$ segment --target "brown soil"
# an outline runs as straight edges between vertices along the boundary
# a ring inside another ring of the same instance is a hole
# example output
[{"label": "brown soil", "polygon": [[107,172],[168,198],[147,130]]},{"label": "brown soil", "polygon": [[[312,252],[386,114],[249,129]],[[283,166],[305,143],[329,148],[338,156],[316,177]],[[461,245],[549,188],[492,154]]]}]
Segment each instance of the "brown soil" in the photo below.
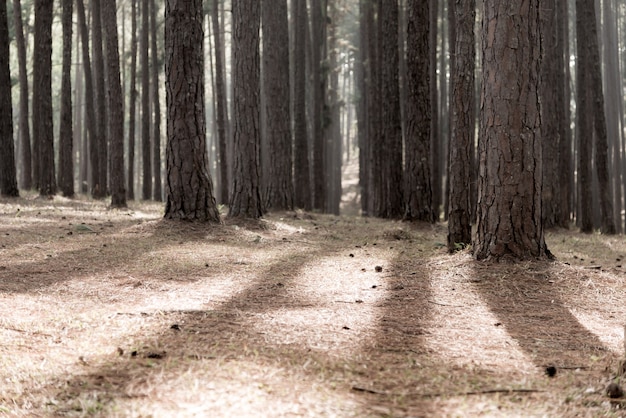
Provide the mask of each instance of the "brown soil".
[{"label": "brown soil", "polygon": [[[445,226],[301,213],[276,213],[259,222],[226,221],[222,226],[162,221],[160,205],[135,203],[127,210],[108,210],[103,202],[64,199],[44,200],[30,196],[0,202],[0,416],[249,417],[336,416],[340,417],[495,416],[624,416],[623,401],[606,397],[605,388],[615,377],[624,354],[623,327],[626,317],[626,244],[623,237],[608,237],[563,231],[548,234],[548,245],[557,258],[555,262],[477,263],[467,251],[450,256],[445,250]],[[549,366],[555,367],[555,377],[545,374]]]}]

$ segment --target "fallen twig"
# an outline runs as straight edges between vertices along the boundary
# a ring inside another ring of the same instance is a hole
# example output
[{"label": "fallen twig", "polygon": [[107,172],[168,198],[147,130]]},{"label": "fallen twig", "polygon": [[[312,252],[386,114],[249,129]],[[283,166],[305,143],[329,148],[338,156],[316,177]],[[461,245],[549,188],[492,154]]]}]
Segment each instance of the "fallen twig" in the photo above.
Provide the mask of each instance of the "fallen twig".
[{"label": "fallen twig", "polygon": [[430,303],[440,306],[451,307],[466,308],[466,306],[460,305],[445,304],[437,302],[430,300],[426,300]]},{"label": "fallen twig", "polygon": [[[479,395],[502,393],[506,394],[519,393],[538,393],[545,392],[542,390],[521,388],[517,389],[509,389],[501,388],[499,389],[489,389],[473,391],[446,393],[403,393],[402,396],[410,396],[430,398],[445,397]],[[397,395],[395,394],[357,386],[353,386],[352,390],[366,393],[389,396]]]}]

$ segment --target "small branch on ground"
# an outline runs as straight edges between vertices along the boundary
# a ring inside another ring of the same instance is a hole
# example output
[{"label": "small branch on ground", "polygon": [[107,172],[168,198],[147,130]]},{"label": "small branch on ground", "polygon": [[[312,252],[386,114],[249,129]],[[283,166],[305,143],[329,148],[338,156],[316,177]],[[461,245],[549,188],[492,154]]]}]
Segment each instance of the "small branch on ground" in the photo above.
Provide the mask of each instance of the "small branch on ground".
[{"label": "small branch on ground", "polygon": [[430,300],[428,300],[429,303],[434,304],[440,306],[451,307],[466,308],[466,306],[461,305],[445,304],[437,302]]},{"label": "small branch on ground", "polygon": [[[465,396],[474,395],[478,395],[502,393],[506,394],[519,393],[541,393],[546,391],[541,390],[520,388],[521,389],[506,389],[489,389],[474,391],[443,393],[406,393],[401,396],[414,396],[430,398],[441,397]],[[372,389],[355,386],[351,389],[358,392],[389,396],[394,396],[394,393],[385,392]]]}]

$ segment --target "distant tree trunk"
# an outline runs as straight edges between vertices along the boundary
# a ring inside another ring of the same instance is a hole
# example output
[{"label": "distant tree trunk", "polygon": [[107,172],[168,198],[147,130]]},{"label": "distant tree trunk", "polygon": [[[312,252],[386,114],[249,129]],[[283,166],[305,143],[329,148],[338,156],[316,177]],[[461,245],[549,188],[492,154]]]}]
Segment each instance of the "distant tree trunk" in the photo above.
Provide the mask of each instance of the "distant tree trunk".
[{"label": "distant tree trunk", "polygon": [[327,0],[311,0],[311,44],[312,48],[311,63],[312,72],[311,76],[313,93],[312,116],[313,124],[312,128],[313,146],[313,208],[324,212],[326,208],[327,179],[325,163],[325,148],[326,142],[325,138],[326,94],[326,75],[327,71],[323,70],[323,61],[326,57],[326,34]]},{"label": "distant tree trunk", "polygon": [[542,198],[544,222],[545,228],[553,228],[558,225],[559,205],[561,201],[560,196],[559,161],[560,135],[559,114],[556,110],[558,102],[558,91],[555,87],[563,76],[563,68],[558,66],[558,55],[562,53],[558,48],[557,37],[558,33],[556,0],[543,0],[539,13],[541,22],[542,44],[544,53],[541,63],[541,93],[542,107],[546,110],[542,115],[542,123],[543,189]]},{"label": "distant tree trunk", "polygon": [[107,193],[108,180],[107,176],[108,168],[108,147],[106,97],[105,85],[106,77],[104,62],[103,49],[102,13],[101,0],[91,0],[93,22],[92,29],[92,44],[95,86],[96,125],[97,139],[93,152],[97,153],[98,164],[92,166],[92,169],[97,167],[98,171],[95,184],[92,193],[93,197],[99,199],[106,197]]},{"label": "distant tree trunk", "polygon": [[0,1],[0,89],[5,92],[0,97],[0,195],[10,197],[19,197],[19,191],[17,185],[14,146],[12,111],[11,88],[11,80],[9,62],[9,42],[8,19],[6,1]]},{"label": "distant tree trunk", "polygon": [[406,166],[405,171],[406,185],[405,196],[406,204],[405,219],[434,222],[434,211],[432,205],[432,195],[430,171],[431,111],[430,79],[429,20],[429,2],[421,0],[408,0],[406,39],[407,45],[407,94],[405,132]]},{"label": "distant tree trunk", "polygon": [[292,0],[292,9],[294,16],[294,128],[294,206],[308,211],[312,208],[310,173],[306,111],[306,31],[307,19],[306,0]]},{"label": "distant tree trunk", "polygon": [[175,0],[165,0],[165,60],[167,123],[167,144],[166,151],[167,165],[165,218],[170,219],[210,222],[220,222],[219,213],[213,193],[213,186],[208,167],[206,144],[206,132],[204,92],[204,37],[202,0],[192,0],[183,2]]},{"label": "distant tree trunk", "polygon": [[439,0],[429,0],[429,12],[430,16],[429,21],[429,48],[430,54],[429,58],[430,68],[430,98],[431,108],[430,149],[430,162],[431,168],[430,173],[431,177],[432,197],[432,203],[435,220],[439,220],[440,216],[442,197],[441,182],[442,184],[439,162],[440,135],[439,130],[439,106],[437,82],[437,50],[438,20]]},{"label": "distant tree trunk", "polygon": [[38,146],[36,157],[38,161],[39,169],[38,185],[40,195],[46,197],[53,196],[56,192],[56,185],[54,161],[53,113],[51,84],[52,80],[52,34],[53,0],[35,0],[35,24],[33,74],[33,123],[35,142]]},{"label": "distant tree trunk", "polygon": [[73,0],[63,0],[62,5],[63,48],[62,69],[61,104],[59,143],[59,161],[58,178],[60,190],[66,198],[74,196],[74,174],[73,141],[72,100],[71,73],[72,59],[72,32]]},{"label": "distant tree trunk", "polygon": [[572,166],[572,135],[570,125],[571,114],[570,109],[570,85],[569,42],[569,22],[567,1],[557,1],[557,48],[560,52],[557,57],[558,66],[561,70],[562,77],[556,85],[558,103],[557,108],[560,129],[559,134],[560,141],[559,146],[559,183],[560,195],[558,225],[564,228],[568,228],[571,220],[573,193],[572,180],[574,176]]},{"label": "distant tree trunk", "polygon": [[135,199],[134,181],[135,173],[136,120],[137,88],[136,84],[137,74],[137,1],[131,1],[131,60],[130,75],[129,120],[128,147],[128,167],[127,190],[127,197],[131,200]]},{"label": "distant tree trunk", "polygon": [[234,126],[234,161],[233,188],[230,201],[229,217],[243,217],[256,219],[262,216],[264,211],[260,188],[260,54],[259,50],[260,6],[258,0],[234,0],[233,5],[233,62],[234,112],[233,116]]},{"label": "distant tree trunk", "polygon": [[120,78],[120,70],[116,10],[116,0],[105,0],[103,19],[106,41],[107,62],[108,68],[107,75],[109,111],[108,116],[108,129],[110,138],[111,166],[111,207],[116,208],[126,207],[126,203],[124,155],[124,128],[123,99]]},{"label": "distant tree trunk", "polygon": [[159,54],[157,46],[156,11],[155,0],[150,0],[151,17],[150,20],[151,40],[152,76],[152,91],[153,97],[152,101],[153,115],[152,155],[153,161],[152,167],[154,172],[153,197],[155,201],[162,201],[161,162],[161,136],[160,127],[161,121],[159,91],[160,82],[159,81]]},{"label": "distant tree trunk", "polygon": [[473,247],[476,259],[499,258],[508,255],[518,258],[535,257],[545,257],[549,255],[545,242],[541,209],[541,117],[539,93],[541,43],[539,29],[539,0],[485,0],[482,35],[483,61],[483,72],[482,101],[479,150],[478,221]]},{"label": "distant tree trunk", "polygon": [[330,20],[328,40],[328,60],[327,69],[329,86],[327,94],[328,100],[328,110],[326,119],[328,125],[326,129],[326,161],[328,182],[327,187],[326,212],[338,215],[340,214],[341,197],[342,193],[341,174],[343,150],[343,145],[341,129],[341,106],[339,96],[339,77],[340,67],[338,61],[337,8],[337,4],[332,4],[330,8]]},{"label": "distant tree trunk", "polygon": [[229,182],[228,178],[229,166],[227,139],[228,109],[226,97],[227,97],[224,76],[224,64],[222,59],[224,47],[222,33],[222,28],[219,17],[219,0],[213,0],[213,6],[211,11],[214,37],[215,51],[215,67],[216,101],[217,113],[216,117],[218,140],[219,164],[219,201],[224,204],[227,204],[229,200]]},{"label": "distant tree trunk", "polygon": [[263,49],[264,68],[263,83],[266,107],[266,118],[269,153],[272,157],[272,162],[269,166],[267,195],[266,200],[267,208],[278,210],[292,210],[294,197],[292,169],[293,163],[290,123],[289,42],[288,9],[286,0],[263,0],[262,5]]},{"label": "distant tree trunk", "polygon": [[26,58],[26,45],[23,28],[21,4],[20,0],[13,0],[13,8],[16,46],[18,55],[19,75],[20,84],[19,121],[19,126],[21,149],[20,161],[22,166],[21,173],[21,187],[28,190],[32,188],[32,164],[31,141],[29,119],[29,93],[28,78]]},{"label": "distant tree trunk", "polygon": [[142,120],[141,124],[142,138],[142,163],[143,171],[142,198],[145,200],[150,200],[152,192],[151,142],[150,139],[150,81],[149,56],[149,0],[142,0],[141,8],[142,16],[142,29],[140,43],[141,75],[142,87],[141,106]]},{"label": "distant tree trunk", "polygon": [[373,216],[381,216],[384,209],[384,200],[382,176],[382,152],[383,146],[381,138],[381,115],[382,97],[380,84],[380,68],[378,23],[376,16],[377,12],[376,8],[377,2],[370,1],[366,10],[367,25],[369,29],[368,50],[368,63],[366,73],[366,78],[368,81],[368,111],[369,126],[368,129],[369,153],[368,157],[370,166],[369,171],[369,192],[370,200],[368,206],[368,215]]},{"label": "distant tree trunk", "polygon": [[361,204],[361,215],[368,215],[369,191],[369,151],[368,114],[367,112],[369,99],[367,95],[366,66],[368,55],[368,35],[369,29],[367,25],[366,11],[368,0],[359,0],[359,30],[358,57],[355,64],[355,74],[357,93],[357,116],[359,159],[359,180]]},{"label": "distant tree trunk", "polygon": [[475,63],[475,41],[474,30],[476,7],[475,0],[456,0],[454,7],[457,26],[454,44],[454,65],[451,69],[451,79],[452,101],[450,105],[451,119],[451,133],[450,137],[448,175],[449,179],[448,230],[447,243],[450,253],[463,248],[471,243],[472,210],[470,193],[471,189],[474,135],[475,99],[475,83],[474,79]]},{"label": "distant tree trunk", "polygon": [[400,109],[398,31],[398,9],[397,0],[379,0],[380,65],[381,95],[381,127],[382,159],[383,191],[384,203],[382,209],[378,216],[389,218],[400,218],[404,215],[403,194],[402,134],[401,130]]},{"label": "distant tree trunk", "polygon": [[95,99],[94,80],[91,65],[89,46],[89,38],[86,20],[84,4],[84,0],[76,0],[79,30],[80,29],[85,83],[85,121],[87,130],[89,154],[89,165],[91,169],[91,176],[90,189],[92,194],[96,187],[98,180],[99,167],[100,161],[98,157],[97,140],[97,134],[95,110]]}]

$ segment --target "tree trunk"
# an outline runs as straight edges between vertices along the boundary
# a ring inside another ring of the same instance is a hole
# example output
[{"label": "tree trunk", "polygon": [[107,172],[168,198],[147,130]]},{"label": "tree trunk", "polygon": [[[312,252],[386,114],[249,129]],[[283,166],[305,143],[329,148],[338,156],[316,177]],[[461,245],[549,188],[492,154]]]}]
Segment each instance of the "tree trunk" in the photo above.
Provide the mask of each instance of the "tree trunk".
[{"label": "tree trunk", "polygon": [[127,198],[131,200],[135,199],[134,181],[135,173],[135,157],[136,135],[136,120],[137,88],[136,84],[137,74],[137,1],[131,1],[131,56],[130,79],[129,114],[128,152],[128,166],[127,189]]},{"label": "tree trunk", "polygon": [[256,219],[262,216],[264,211],[260,189],[260,55],[259,51],[260,7],[258,0],[234,0],[233,5],[233,41],[234,131],[234,160],[233,189],[230,202],[229,217],[243,217]]},{"label": "tree trunk", "polygon": [[475,99],[475,83],[474,79],[475,63],[475,41],[474,30],[476,7],[474,0],[455,0],[454,9],[457,26],[455,40],[450,44],[454,46],[454,65],[451,69],[451,79],[452,101],[450,105],[451,121],[451,133],[450,137],[448,174],[449,180],[448,228],[447,245],[450,252],[456,251],[463,248],[471,243],[472,210],[470,193],[471,188],[474,135]]},{"label": "tree trunk", "polygon": [[370,200],[368,206],[368,215],[375,216],[381,216],[384,206],[384,201],[382,177],[382,161],[381,163],[383,145],[381,141],[381,116],[382,96],[380,92],[379,49],[379,42],[378,25],[376,17],[376,9],[374,1],[369,1],[367,7],[366,12],[367,26],[370,28],[368,36],[368,63],[366,73],[366,78],[368,81],[368,113],[369,125],[368,130],[369,152],[368,157],[370,166],[368,183],[370,187],[369,192]]},{"label": "tree trunk", "polygon": [[430,50],[429,35],[430,31],[429,22],[430,17],[429,8],[429,2],[421,0],[408,0],[406,39],[407,45],[407,94],[405,132],[406,166],[405,170],[406,184],[405,196],[406,204],[405,219],[431,222],[435,221],[432,203],[432,195],[430,170],[431,111],[430,78]]},{"label": "tree trunk", "polygon": [[23,30],[22,9],[20,0],[13,0],[13,7],[16,47],[18,55],[20,93],[19,112],[19,126],[21,149],[20,161],[22,165],[21,170],[21,187],[28,190],[32,188],[32,162],[31,141],[29,119],[29,93],[28,78],[26,58],[26,44]]},{"label": "tree trunk", "polygon": [[560,195],[558,225],[564,228],[569,228],[572,214],[573,186],[572,186],[574,174],[572,167],[572,143],[570,101],[570,84],[571,80],[569,58],[569,23],[567,2],[557,0],[557,48],[560,52],[557,57],[558,66],[561,70],[562,77],[556,85],[558,103],[557,108],[560,129],[559,134],[559,181]]},{"label": "tree trunk", "polygon": [[219,161],[219,201],[223,204],[227,204],[229,200],[229,178],[228,180],[229,166],[227,139],[228,111],[226,90],[224,76],[223,50],[224,46],[222,32],[222,28],[219,17],[219,0],[213,0],[212,16],[215,50],[215,76],[216,92],[215,90],[217,113],[216,118],[217,126]]},{"label": "tree trunk", "polygon": [[309,156],[306,111],[306,31],[307,19],[306,0],[292,0],[292,9],[294,16],[294,111],[294,206],[308,211],[312,208]]},{"label": "tree trunk", "polygon": [[33,131],[35,142],[38,146],[35,155],[38,161],[38,186],[40,195],[46,197],[56,195],[56,184],[54,164],[53,110],[51,85],[52,81],[52,34],[53,0],[35,0],[35,25],[33,69]]},{"label": "tree trunk", "polygon": [[91,3],[93,20],[92,31],[92,44],[95,86],[96,131],[97,137],[92,152],[96,153],[99,161],[98,165],[93,165],[92,169],[97,167],[98,171],[92,194],[94,198],[100,199],[106,197],[108,190],[108,181],[107,177],[108,167],[108,162],[107,117],[105,84],[106,78],[104,63],[103,49],[102,14],[101,0],[92,0]]},{"label": "tree trunk", "polygon": [[142,136],[142,171],[143,175],[142,184],[142,199],[147,200],[151,199],[152,189],[151,145],[150,136],[150,82],[149,59],[149,0],[143,0],[141,6],[142,18],[140,48],[140,54],[142,73],[141,72],[142,82],[141,110],[142,116],[141,126]]},{"label": "tree trunk", "polygon": [[62,8],[63,47],[62,70],[61,103],[60,119],[59,158],[58,180],[60,190],[66,198],[74,196],[74,171],[73,148],[72,94],[71,80],[72,34],[73,0],[63,0]]},{"label": "tree trunk", "polygon": [[485,0],[482,32],[483,66],[482,105],[480,123],[477,229],[473,246],[476,259],[499,258],[508,255],[518,258],[535,257],[545,257],[549,255],[545,242],[541,206],[542,169],[541,164],[541,118],[539,92],[541,42],[539,31],[539,0]]},{"label": "tree trunk", "polygon": [[219,222],[220,218],[213,192],[213,186],[207,163],[204,87],[203,13],[201,0],[192,0],[184,2],[173,0],[166,0],[165,9],[165,61],[167,124],[167,142],[166,153],[167,165],[165,218],[169,219]]},{"label": "tree trunk", "polygon": [[326,34],[327,0],[311,0],[311,43],[312,49],[311,62],[312,72],[311,76],[313,93],[312,114],[313,124],[312,128],[313,146],[313,208],[324,212],[326,208],[327,174],[325,165],[326,143],[325,136],[326,98],[326,79],[327,71],[323,70],[324,62],[326,55]]},{"label": "tree trunk", "polygon": [[368,215],[369,191],[369,160],[368,103],[370,99],[367,95],[366,69],[368,56],[368,38],[369,28],[367,25],[367,16],[366,11],[368,0],[359,0],[359,33],[358,56],[355,65],[355,75],[357,91],[357,120],[358,136],[359,158],[359,180],[361,204],[361,215]]},{"label": "tree trunk", "polygon": [[432,193],[432,203],[435,220],[439,220],[440,216],[440,208],[442,200],[441,179],[441,174],[438,161],[439,161],[440,136],[439,129],[439,106],[437,82],[437,48],[438,42],[437,38],[438,30],[438,0],[429,0],[429,12],[429,59],[430,69],[429,73],[430,87],[431,116],[430,139],[430,154],[429,158]]},{"label": "tree trunk", "polygon": [[8,19],[6,1],[0,1],[0,87],[5,93],[0,96],[0,194],[3,196],[14,197],[18,197],[19,193],[17,185],[13,132],[11,89],[11,80],[9,62],[9,42]]},{"label": "tree trunk", "polygon": [[152,155],[153,161],[152,167],[154,172],[153,193],[153,199],[159,202],[163,200],[162,195],[161,168],[161,135],[160,128],[161,120],[159,90],[160,83],[159,80],[159,54],[157,46],[156,11],[155,0],[150,0],[151,17],[150,20],[151,40],[152,76],[152,91],[153,97],[152,101],[153,115]]},{"label": "tree trunk", "polygon": [[268,143],[269,147],[269,154],[273,160],[269,163],[268,186],[266,201],[267,209],[284,210],[292,210],[294,196],[292,170],[293,162],[290,123],[289,46],[288,8],[286,0],[262,0],[263,48],[264,70],[263,79]]},{"label": "tree trunk", "polygon": [[110,138],[111,172],[110,182],[111,186],[111,207],[116,208],[126,207],[126,201],[124,159],[124,128],[123,99],[120,78],[120,70],[116,12],[116,0],[104,0],[103,21],[106,38],[106,48],[108,69],[107,73],[108,95],[108,129]]}]

